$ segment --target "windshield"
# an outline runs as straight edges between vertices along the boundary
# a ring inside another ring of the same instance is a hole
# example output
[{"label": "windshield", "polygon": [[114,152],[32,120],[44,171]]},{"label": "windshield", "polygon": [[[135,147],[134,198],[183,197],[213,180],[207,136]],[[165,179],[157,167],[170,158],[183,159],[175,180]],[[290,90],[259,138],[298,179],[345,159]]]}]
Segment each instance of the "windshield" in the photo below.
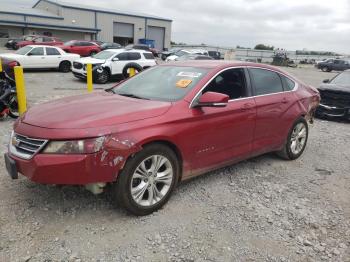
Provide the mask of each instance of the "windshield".
[{"label": "windshield", "polygon": [[344,72],[340,74],[335,77],[331,82],[331,84],[339,85],[348,86],[350,87],[350,72]]},{"label": "windshield", "polygon": [[67,41],[69,42],[66,42],[65,41],[64,46],[73,46],[75,42],[76,41]]},{"label": "windshield", "polygon": [[115,56],[115,53],[110,51],[104,51],[97,53],[98,54],[91,56],[96,59],[105,60],[111,58],[114,54]]},{"label": "windshield", "polygon": [[28,46],[24,46],[26,47],[21,48],[15,52],[16,54],[23,55],[27,54],[32,48],[33,47]]},{"label": "windshield", "polygon": [[207,73],[208,69],[190,67],[168,66],[158,66],[146,70],[143,72],[131,78],[125,82],[115,87],[112,91],[117,94],[145,99],[160,101],[176,101],[184,97]]}]

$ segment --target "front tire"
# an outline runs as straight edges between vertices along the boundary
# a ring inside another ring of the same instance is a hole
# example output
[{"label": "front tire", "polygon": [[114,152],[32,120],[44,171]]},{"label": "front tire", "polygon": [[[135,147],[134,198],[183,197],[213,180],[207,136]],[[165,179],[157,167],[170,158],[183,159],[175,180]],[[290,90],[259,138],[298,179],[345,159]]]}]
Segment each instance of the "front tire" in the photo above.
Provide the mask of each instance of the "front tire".
[{"label": "front tire", "polygon": [[128,160],[124,168],[118,177],[117,182],[114,186],[113,195],[117,203],[118,203],[131,213],[138,216],[142,216],[150,214],[159,209],[168,201],[177,183],[179,175],[179,163],[175,153],[165,145],[157,143],[145,146],[143,150],[139,152]]},{"label": "front tire", "polygon": [[65,73],[67,73],[71,71],[71,63],[68,61],[62,61],[59,66],[59,71]]},{"label": "front tire", "polygon": [[281,151],[277,152],[278,155],[283,158],[287,160],[294,160],[300,157],[304,151],[307,143],[309,130],[308,131],[308,126],[307,121],[303,118],[299,118],[294,124],[290,131],[289,132],[286,143]]},{"label": "front tire", "polygon": [[19,117],[18,106],[17,97],[18,96],[14,95],[10,97],[9,102],[9,112],[8,114],[11,118],[16,119]]},{"label": "front tire", "polygon": [[94,75],[95,81],[98,84],[107,84],[105,83],[109,82],[110,78],[110,74],[107,70],[102,68],[98,68],[98,70],[97,68]]}]

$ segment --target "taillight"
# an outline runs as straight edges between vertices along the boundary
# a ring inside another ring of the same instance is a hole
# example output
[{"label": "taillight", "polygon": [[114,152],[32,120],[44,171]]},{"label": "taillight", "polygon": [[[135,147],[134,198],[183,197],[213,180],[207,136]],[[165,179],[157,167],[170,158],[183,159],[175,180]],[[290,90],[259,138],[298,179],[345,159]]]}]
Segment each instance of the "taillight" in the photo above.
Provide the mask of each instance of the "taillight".
[{"label": "taillight", "polygon": [[14,67],[19,65],[17,61],[13,61],[8,64],[8,65],[10,68],[14,68]]}]

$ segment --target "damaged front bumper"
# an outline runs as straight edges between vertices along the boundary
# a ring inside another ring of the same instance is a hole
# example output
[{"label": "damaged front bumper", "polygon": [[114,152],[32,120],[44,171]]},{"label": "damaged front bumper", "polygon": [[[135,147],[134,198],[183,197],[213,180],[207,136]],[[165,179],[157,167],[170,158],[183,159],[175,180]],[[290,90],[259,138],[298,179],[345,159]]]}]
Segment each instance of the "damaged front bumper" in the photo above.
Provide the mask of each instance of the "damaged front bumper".
[{"label": "damaged front bumper", "polygon": [[320,117],[324,117],[339,118],[350,120],[350,107],[341,107],[333,106],[322,104],[320,104],[316,111],[316,115]]}]

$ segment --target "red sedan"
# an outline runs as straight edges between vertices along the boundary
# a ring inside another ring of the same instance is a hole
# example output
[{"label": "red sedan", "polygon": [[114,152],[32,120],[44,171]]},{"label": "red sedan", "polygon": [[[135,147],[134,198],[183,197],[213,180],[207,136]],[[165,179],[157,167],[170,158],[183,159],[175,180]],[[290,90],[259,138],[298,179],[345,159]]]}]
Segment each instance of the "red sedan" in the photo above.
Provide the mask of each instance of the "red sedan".
[{"label": "red sedan", "polygon": [[307,143],[308,135],[308,121],[312,121],[313,114],[320,100],[318,91],[277,68],[265,65],[248,63],[229,63],[217,61],[187,61],[153,67],[104,92],[100,92],[61,99],[33,107],[15,123],[8,154],[5,155],[7,169],[12,178],[17,178],[19,173],[38,183],[49,184],[83,185],[95,193],[101,193],[107,184],[113,184],[113,194],[118,202],[135,215],[146,215],[162,207],[168,200],[178,182],[248,158],[269,152],[276,152],[286,159],[292,160],[301,156]]},{"label": "red sedan", "polygon": [[100,52],[101,51],[101,47],[97,44],[93,42],[87,41],[83,41],[73,40],[65,43],[61,46],[58,46],[66,52],[69,53],[73,53],[78,54],[82,56],[92,56]]},{"label": "red sedan", "polygon": [[29,40],[25,40],[21,41],[16,44],[15,49],[18,49],[28,45],[44,45],[55,46],[62,45],[63,43],[62,41],[57,38],[53,37],[41,36],[36,36]]}]

